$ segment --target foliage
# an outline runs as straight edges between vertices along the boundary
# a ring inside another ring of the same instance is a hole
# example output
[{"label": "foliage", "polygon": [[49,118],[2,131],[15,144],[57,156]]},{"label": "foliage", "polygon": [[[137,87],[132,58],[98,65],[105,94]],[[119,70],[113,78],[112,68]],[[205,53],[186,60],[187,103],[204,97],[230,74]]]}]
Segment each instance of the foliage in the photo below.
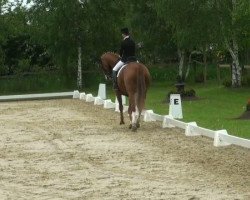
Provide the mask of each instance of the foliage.
[{"label": "foliage", "polygon": [[1,78],[0,81],[0,95],[11,94],[18,94],[31,93],[50,92],[63,91],[67,90],[72,91],[74,90],[74,79],[67,79],[56,73],[37,73],[39,74],[23,75],[17,75],[6,78]]},{"label": "foliage", "polygon": [[[33,7],[24,7],[21,0],[14,0],[8,3],[7,0],[0,0],[0,75],[13,75],[17,73],[50,70],[60,70],[61,75],[71,79],[77,75],[77,49],[81,45],[83,70],[83,82],[87,80],[89,76],[84,73],[86,71],[97,71],[97,66],[101,53],[108,51],[118,51],[120,46],[120,27],[128,26],[137,44],[137,51],[139,60],[149,66],[152,75],[153,80],[170,80],[174,82],[177,75],[178,50],[183,50],[186,59],[194,51],[200,52],[203,58],[199,60],[202,64],[205,53],[207,57],[207,79],[216,79],[216,75],[214,65],[218,51],[230,56],[228,45],[234,50],[235,54],[239,53],[240,63],[248,62],[250,56],[249,52],[250,42],[250,8],[248,0],[223,0],[219,1],[211,0],[161,0],[157,1],[145,0],[134,1],[130,0],[90,0],[33,0]],[[196,67],[193,62],[185,61],[184,68],[189,70],[188,80],[198,80],[203,83],[205,66],[201,65]],[[150,66],[155,63],[169,70],[165,72]],[[241,82],[243,86],[247,85],[248,79],[244,76]],[[233,47],[233,43],[238,45],[239,51]],[[233,62],[231,57],[227,62]]]},{"label": "foliage", "polygon": [[168,92],[167,96],[167,100],[169,100],[171,94],[180,94],[181,98],[184,98],[185,100],[185,97],[196,97],[196,93],[194,89],[190,89],[181,91],[172,90],[169,92]]},{"label": "foliage", "polygon": [[232,86],[232,82],[230,78],[227,78],[223,80],[223,85],[228,88],[230,88]]},{"label": "foliage", "polygon": [[149,70],[151,75],[152,81],[171,81],[175,82],[176,78],[176,73],[177,75],[176,71],[177,71],[176,65],[167,65],[169,66],[163,65],[165,66],[159,66],[161,67],[156,66],[152,67],[149,67]]},{"label": "foliage", "polygon": [[156,63],[161,62],[167,62],[175,60],[176,56],[176,46],[173,40],[172,35],[171,27],[169,27],[163,19],[158,16],[154,3],[150,0],[139,0],[131,2],[131,7],[130,22],[133,29],[133,33],[136,37],[139,44],[138,53],[139,59],[144,62],[148,64]]},{"label": "foliage", "polygon": [[243,76],[242,81],[242,86],[250,86],[250,75],[245,75],[247,76]]},{"label": "foliage", "polygon": [[250,111],[250,99],[249,99],[246,106],[246,110],[249,111]]}]

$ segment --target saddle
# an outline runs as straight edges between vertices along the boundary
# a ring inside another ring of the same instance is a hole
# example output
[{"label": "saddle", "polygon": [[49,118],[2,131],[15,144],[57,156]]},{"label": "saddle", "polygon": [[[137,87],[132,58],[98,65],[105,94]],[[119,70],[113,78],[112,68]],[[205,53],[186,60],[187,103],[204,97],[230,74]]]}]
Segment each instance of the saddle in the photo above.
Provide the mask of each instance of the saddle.
[{"label": "saddle", "polygon": [[118,78],[120,73],[129,63],[133,62],[135,62],[139,63],[139,61],[135,58],[133,61],[132,59],[125,62],[123,66],[122,64],[122,67],[118,70],[116,78],[117,76]]}]

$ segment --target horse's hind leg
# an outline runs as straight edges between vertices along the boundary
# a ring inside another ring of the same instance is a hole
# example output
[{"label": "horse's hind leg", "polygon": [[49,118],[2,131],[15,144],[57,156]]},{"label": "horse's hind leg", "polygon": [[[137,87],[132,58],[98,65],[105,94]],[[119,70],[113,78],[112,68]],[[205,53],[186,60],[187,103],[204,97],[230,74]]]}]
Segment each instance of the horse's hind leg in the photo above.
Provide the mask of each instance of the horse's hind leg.
[{"label": "horse's hind leg", "polygon": [[120,125],[122,124],[126,124],[124,122],[123,109],[122,98],[120,93],[116,92],[117,99],[119,104],[120,118]]},{"label": "horse's hind leg", "polygon": [[137,117],[138,117],[137,115],[135,103],[135,96],[133,95],[129,95],[129,109],[130,121],[131,125],[130,123],[130,128],[132,128],[132,131],[136,131],[137,129]]},{"label": "horse's hind leg", "polygon": [[133,128],[132,127],[132,113],[130,101],[129,102],[128,113],[130,122],[129,129]]},{"label": "horse's hind leg", "polygon": [[139,128],[140,128],[140,120],[141,114],[139,110],[139,114],[136,122],[136,127]]}]

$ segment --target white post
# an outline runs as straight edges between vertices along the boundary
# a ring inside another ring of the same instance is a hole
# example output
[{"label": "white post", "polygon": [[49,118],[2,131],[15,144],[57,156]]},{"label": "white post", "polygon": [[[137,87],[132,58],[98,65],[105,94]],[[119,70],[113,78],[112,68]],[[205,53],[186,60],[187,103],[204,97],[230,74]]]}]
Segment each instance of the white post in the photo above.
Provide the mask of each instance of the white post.
[{"label": "white post", "polygon": [[190,122],[186,124],[188,125],[187,126],[185,130],[185,135],[188,136],[196,136],[201,135],[201,134],[194,131],[193,132],[193,127],[197,127],[197,123],[195,122]]},{"label": "white post", "polygon": [[85,92],[81,93],[80,94],[80,100],[86,100],[86,96]]},{"label": "white post", "polygon": [[99,84],[98,95],[97,96],[104,100],[105,98],[106,100],[106,84],[101,83]]},{"label": "white post", "polygon": [[163,128],[172,128],[176,126],[172,125],[170,121],[172,121],[170,120],[174,118],[170,115],[165,115],[163,120],[162,127]]},{"label": "white post", "polygon": [[228,135],[228,134],[226,130],[220,130],[215,132],[214,142],[214,146],[218,147],[221,146],[225,146],[230,145],[230,143],[224,142],[220,137],[220,135]]},{"label": "white post", "polygon": [[92,94],[87,94],[86,97],[85,101],[86,99],[86,102],[93,102],[95,99]]},{"label": "white post", "polygon": [[[115,104],[115,112],[120,112],[119,107],[119,103],[116,97]],[[125,105],[126,103],[126,96],[122,95],[122,104]],[[126,111],[124,110],[123,110],[124,112]]]},{"label": "white post", "polygon": [[73,99],[79,99],[80,95],[79,91],[77,90],[75,90],[73,94]]},{"label": "white post", "polygon": [[182,109],[181,99],[180,94],[171,94],[170,97],[169,115],[173,117],[174,118],[182,119],[183,118]]},{"label": "white post", "polygon": [[115,108],[115,103],[112,102],[111,99],[106,99],[108,100],[104,100],[104,108],[106,109],[110,109]]},{"label": "white post", "polygon": [[146,110],[144,114],[144,116],[143,120],[146,122],[156,121],[156,120],[152,118],[151,114],[155,113],[152,111],[154,110]]}]

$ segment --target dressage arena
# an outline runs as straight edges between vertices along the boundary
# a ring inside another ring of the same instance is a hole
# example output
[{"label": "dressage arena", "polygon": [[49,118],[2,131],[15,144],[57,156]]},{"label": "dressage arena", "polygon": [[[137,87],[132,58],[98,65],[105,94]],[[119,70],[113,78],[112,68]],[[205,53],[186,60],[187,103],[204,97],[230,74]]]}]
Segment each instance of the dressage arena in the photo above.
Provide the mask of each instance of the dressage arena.
[{"label": "dressage arena", "polygon": [[0,199],[82,199],[86,200],[101,199],[144,199],[174,199],[187,200],[206,199],[210,200],[221,199],[250,199],[250,150],[232,145],[225,147],[214,147],[210,138],[202,137],[186,137],[181,129],[171,128],[162,129],[159,122],[143,122],[141,127],[135,134],[128,129],[128,118],[125,114],[125,125],[119,126],[119,114],[111,110],[106,110],[101,107],[75,99],[26,101],[0,103],[0,179]]}]

